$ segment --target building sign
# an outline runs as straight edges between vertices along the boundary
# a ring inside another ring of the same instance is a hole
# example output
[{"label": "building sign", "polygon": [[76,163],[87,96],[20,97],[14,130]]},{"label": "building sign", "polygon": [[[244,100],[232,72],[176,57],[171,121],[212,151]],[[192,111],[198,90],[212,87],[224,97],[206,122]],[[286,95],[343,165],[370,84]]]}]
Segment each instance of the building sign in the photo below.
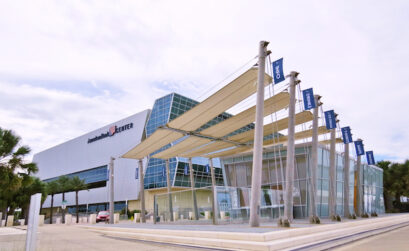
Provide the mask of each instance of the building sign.
[{"label": "building sign", "polygon": [[366,153],[367,161],[368,165],[375,165],[374,154],[373,156],[373,151],[367,151]]},{"label": "building sign", "polygon": [[348,144],[352,142],[353,142],[352,137],[351,131],[349,126],[341,128],[342,135],[344,144]]},{"label": "building sign", "polygon": [[98,136],[92,137],[94,138],[89,138],[87,144],[100,140],[104,138],[111,137],[118,133],[120,133],[126,130],[132,129],[133,127],[133,123],[130,123],[119,127],[115,125],[110,127],[108,131],[106,133],[102,133]]},{"label": "building sign", "polygon": [[303,96],[304,106],[305,110],[309,110],[315,108],[316,106],[314,97],[313,90],[312,88],[308,88],[310,89],[303,90]]},{"label": "building sign", "polygon": [[325,116],[326,128],[328,129],[332,129],[336,128],[336,122],[334,110],[330,110],[325,112],[324,111]]},{"label": "building sign", "polygon": [[363,141],[359,140],[360,141],[356,141],[354,142],[357,156],[364,155],[365,153],[363,143]]},{"label": "building sign", "polygon": [[283,58],[277,60],[272,63],[273,72],[274,84],[277,84],[285,80],[285,77],[283,71]]}]

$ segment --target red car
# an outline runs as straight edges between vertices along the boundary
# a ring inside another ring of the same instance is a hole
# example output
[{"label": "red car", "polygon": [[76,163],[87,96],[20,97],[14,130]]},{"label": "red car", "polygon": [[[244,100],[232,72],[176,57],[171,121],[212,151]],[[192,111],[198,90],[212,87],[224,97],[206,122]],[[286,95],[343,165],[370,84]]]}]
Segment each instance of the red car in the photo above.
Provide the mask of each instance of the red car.
[{"label": "red car", "polygon": [[105,221],[109,221],[109,212],[107,211],[100,211],[97,216],[96,218],[96,222]]}]

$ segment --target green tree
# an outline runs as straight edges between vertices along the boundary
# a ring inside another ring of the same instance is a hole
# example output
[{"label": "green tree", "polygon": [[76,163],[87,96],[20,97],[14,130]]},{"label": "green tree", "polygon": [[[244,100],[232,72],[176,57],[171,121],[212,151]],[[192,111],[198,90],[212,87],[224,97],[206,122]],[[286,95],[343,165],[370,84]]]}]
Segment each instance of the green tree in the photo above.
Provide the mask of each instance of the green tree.
[{"label": "green tree", "polygon": [[400,196],[409,196],[409,160],[407,160],[403,163],[393,163],[389,161],[381,161],[376,164],[384,170],[383,179],[383,186],[384,192],[385,208],[387,212],[396,212],[401,210]]},{"label": "green tree", "polygon": [[54,199],[54,195],[60,192],[60,190],[59,183],[56,181],[51,181],[47,183],[47,193],[51,195],[51,199],[50,216],[50,224],[52,224],[53,218],[53,209]]},{"label": "green tree", "polygon": [[10,207],[10,212],[13,213],[16,205],[13,198],[21,186],[29,186],[32,181],[29,177],[32,174],[38,171],[37,165],[35,163],[27,162],[23,159],[30,153],[30,148],[27,146],[20,146],[20,142],[21,138],[16,135],[10,130],[0,128],[0,207],[3,212],[4,217],[7,212],[7,207]]},{"label": "green tree", "polygon": [[74,176],[70,181],[71,185],[70,186],[73,192],[74,191],[75,191],[76,197],[76,223],[80,222],[79,221],[79,212],[78,199],[78,195],[79,191],[88,189],[88,186],[82,178],[81,180],[78,176]]},{"label": "green tree", "polygon": [[41,205],[47,197],[46,184],[39,179],[39,178],[31,176],[28,176],[30,180],[31,181],[26,183],[30,185],[22,185],[15,195],[13,199],[13,203],[15,203],[17,207],[21,208],[24,217],[26,225],[28,221],[28,215],[31,196],[35,194],[40,193],[42,194]]},{"label": "green tree", "polygon": [[[65,193],[71,191],[72,191],[71,186],[70,178],[66,176],[60,176],[57,181],[59,185],[59,193],[62,193],[62,201],[65,201]],[[63,209],[62,212],[62,222],[65,223],[65,209]]]}]

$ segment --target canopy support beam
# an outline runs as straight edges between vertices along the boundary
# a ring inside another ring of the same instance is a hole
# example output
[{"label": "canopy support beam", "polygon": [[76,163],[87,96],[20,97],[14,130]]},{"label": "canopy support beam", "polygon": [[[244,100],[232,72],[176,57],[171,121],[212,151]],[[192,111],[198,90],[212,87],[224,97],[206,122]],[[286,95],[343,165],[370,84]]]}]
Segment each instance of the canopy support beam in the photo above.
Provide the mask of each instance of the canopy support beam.
[{"label": "canopy support beam", "polygon": [[344,217],[347,218],[350,216],[349,205],[349,171],[350,167],[349,152],[349,143],[345,143],[347,144],[344,144]]},{"label": "canopy support beam", "polygon": [[213,159],[211,158],[209,158],[209,165],[211,173],[212,189],[212,215],[212,223],[215,225],[217,225],[217,216],[218,218],[217,209],[217,193],[215,176],[215,172],[213,164]]},{"label": "canopy support beam", "polygon": [[139,196],[140,202],[141,212],[141,220],[140,218],[141,223],[146,223],[145,214],[145,206],[144,187],[144,179],[143,164],[143,160],[141,159],[139,159],[139,170],[140,188]]},{"label": "canopy support beam", "polygon": [[170,179],[170,172],[169,163],[169,159],[167,159],[165,160],[166,166],[166,174],[167,184],[168,200],[170,217],[170,221],[174,222],[173,211],[172,199],[171,188],[171,184],[172,186]]},{"label": "canopy support beam", "polygon": [[317,186],[316,184],[317,180],[318,160],[318,130],[319,108],[321,105],[320,98],[322,98],[318,95],[314,95],[315,102],[316,106],[314,109],[313,113],[312,136],[311,160],[310,171],[310,201],[309,210],[310,222],[317,222],[318,219],[316,203]]},{"label": "canopy support beam", "polygon": [[251,197],[250,208],[250,227],[260,227],[259,216],[260,204],[261,184],[262,162],[263,129],[264,109],[264,86],[265,62],[265,58],[267,54],[267,48],[268,42],[264,41],[260,41],[259,47],[258,66],[257,92],[255,125],[253,158],[252,169]]},{"label": "canopy support beam", "polygon": [[192,162],[192,158],[189,158],[189,164],[190,180],[191,184],[192,196],[194,216],[195,220],[199,220],[199,216],[197,204],[196,192],[195,188],[194,175],[194,171]]}]

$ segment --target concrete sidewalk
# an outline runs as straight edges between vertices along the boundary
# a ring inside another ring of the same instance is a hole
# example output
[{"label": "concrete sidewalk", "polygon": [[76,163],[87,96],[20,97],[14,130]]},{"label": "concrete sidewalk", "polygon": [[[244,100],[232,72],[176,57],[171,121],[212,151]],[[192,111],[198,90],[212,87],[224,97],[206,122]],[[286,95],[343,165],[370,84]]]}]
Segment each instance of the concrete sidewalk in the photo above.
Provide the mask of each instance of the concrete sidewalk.
[{"label": "concrete sidewalk", "polygon": [[319,225],[310,225],[303,221],[295,222],[290,229],[286,228],[279,228],[275,226],[267,224],[259,228],[251,228],[246,225],[241,224],[237,225],[232,224],[219,226],[207,225],[175,225],[129,224],[94,226],[83,226],[89,229],[109,236],[166,243],[180,244],[201,247],[234,250],[277,250],[297,248],[303,249],[303,246],[308,246],[315,245],[317,248],[321,242],[325,242],[327,247],[331,245],[332,240],[336,241],[337,245],[344,240],[339,237],[346,236],[356,236],[373,231],[381,231],[384,229],[396,226],[403,223],[409,225],[409,214],[400,214],[398,215],[388,216],[338,222],[325,221]]}]

